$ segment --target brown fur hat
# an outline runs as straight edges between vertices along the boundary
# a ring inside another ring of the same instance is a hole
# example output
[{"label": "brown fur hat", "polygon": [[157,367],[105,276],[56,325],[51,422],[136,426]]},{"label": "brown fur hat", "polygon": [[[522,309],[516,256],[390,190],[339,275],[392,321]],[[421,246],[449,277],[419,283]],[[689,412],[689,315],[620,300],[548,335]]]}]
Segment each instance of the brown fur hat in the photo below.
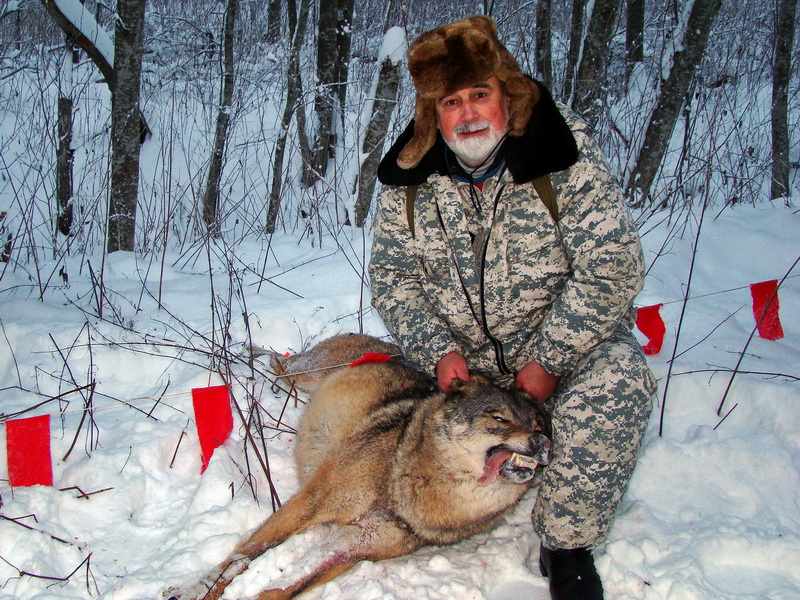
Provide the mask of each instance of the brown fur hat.
[{"label": "brown fur hat", "polygon": [[503,83],[508,100],[509,136],[521,136],[525,131],[534,106],[539,98],[539,90],[535,82],[522,73],[517,62],[497,37],[497,26],[491,18],[484,16],[475,16],[442,26],[422,34],[410,45],[408,53],[408,67],[417,92],[415,112],[414,135],[398,156],[397,165],[405,170],[416,166],[436,141],[437,127],[435,112],[435,101],[458,90],[485,81],[494,74]]}]

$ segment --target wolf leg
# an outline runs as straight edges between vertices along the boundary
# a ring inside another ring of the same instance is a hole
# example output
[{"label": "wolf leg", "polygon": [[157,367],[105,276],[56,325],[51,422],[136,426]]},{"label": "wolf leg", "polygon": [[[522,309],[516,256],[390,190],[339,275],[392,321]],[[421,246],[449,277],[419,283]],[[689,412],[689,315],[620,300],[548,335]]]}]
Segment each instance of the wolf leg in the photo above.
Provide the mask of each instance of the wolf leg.
[{"label": "wolf leg", "polygon": [[335,553],[311,572],[285,588],[266,590],[257,596],[255,600],[288,600],[314,587],[327,583],[350,569],[363,560],[375,561],[386,560],[411,553],[422,545],[418,538],[394,521],[389,521],[375,517],[359,524],[333,526],[338,530],[338,534],[345,542],[345,549]]},{"label": "wolf leg", "polygon": [[306,486],[279,509],[257,530],[239,546],[228,558],[193,585],[182,588],[175,588],[168,590],[164,597],[170,600],[217,600],[234,578],[248,569],[252,560],[290,537],[320,522],[319,513],[316,509],[317,495],[310,486]]}]

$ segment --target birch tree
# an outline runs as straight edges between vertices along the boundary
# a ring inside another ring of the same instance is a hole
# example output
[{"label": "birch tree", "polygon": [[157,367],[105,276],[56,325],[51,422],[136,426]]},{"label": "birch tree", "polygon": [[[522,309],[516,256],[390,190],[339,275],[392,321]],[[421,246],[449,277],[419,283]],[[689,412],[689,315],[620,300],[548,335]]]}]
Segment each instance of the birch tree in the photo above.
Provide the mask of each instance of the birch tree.
[{"label": "birch tree", "polygon": [[397,103],[398,92],[400,84],[401,68],[404,63],[406,43],[401,28],[395,27],[388,30],[384,35],[384,40],[378,59],[380,66],[371,103],[369,125],[365,134],[362,146],[362,154],[364,158],[361,164],[358,180],[358,191],[355,209],[355,223],[357,227],[363,227],[367,219],[376,183],[378,169],[393,110]]}]

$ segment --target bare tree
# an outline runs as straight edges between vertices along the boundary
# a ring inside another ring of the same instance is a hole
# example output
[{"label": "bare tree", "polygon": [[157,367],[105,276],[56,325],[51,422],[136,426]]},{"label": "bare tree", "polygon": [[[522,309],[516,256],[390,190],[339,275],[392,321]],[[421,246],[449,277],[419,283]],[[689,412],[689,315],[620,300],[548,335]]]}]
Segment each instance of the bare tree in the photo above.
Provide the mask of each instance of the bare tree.
[{"label": "bare tree", "polygon": [[112,96],[111,119],[111,188],[108,213],[107,248],[109,253],[117,251],[133,251],[135,247],[135,227],[137,206],[141,134],[139,114],[139,107],[144,21],[146,0],[117,0],[117,16],[115,20],[114,67],[116,74],[116,85]]},{"label": "bare tree", "polygon": [[644,59],[643,47],[644,35],[645,11],[645,0],[627,0],[626,52],[626,83],[628,83],[636,65],[642,63]]},{"label": "bare tree", "polygon": [[577,73],[574,90],[573,108],[579,113],[592,125],[597,125],[603,100],[606,96],[607,83],[607,57],[617,20],[620,0],[595,0],[594,7],[589,22],[586,36],[583,42],[581,57]]},{"label": "bare tree", "polygon": [[663,73],[655,107],[649,120],[630,180],[626,186],[629,196],[638,195],[637,204],[643,204],[648,195],[660,165],[666,153],[678,117],[698,65],[703,57],[711,28],[723,0],[694,0],[688,8],[690,14],[682,26],[683,30],[676,32],[675,39],[680,40],[672,57],[672,66],[665,78]]},{"label": "bare tree", "polygon": [[583,37],[583,23],[585,4],[585,0],[572,0],[572,6],[570,28],[570,34],[563,94],[564,100],[569,100],[572,95],[575,88],[575,79],[581,51],[581,45]]},{"label": "bare tree", "polygon": [[[358,179],[358,193],[355,208],[355,223],[357,227],[363,227],[367,218],[373,197],[377,176],[377,171],[392,115],[397,102],[401,71],[403,60],[397,60],[397,48],[387,48],[387,37],[385,33],[382,56],[378,57],[381,61],[374,97],[371,104],[371,117],[362,146],[362,153],[365,157],[361,164]],[[390,10],[393,3],[390,0]]]},{"label": "bare tree", "polygon": [[770,197],[774,199],[786,197],[790,191],[790,173],[789,152],[790,140],[788,120],[789,87],[791,76],[791,62],[796,26],[795,16],[797,8],[797,0],[779,0],[777,13],[773,63],[772,118],[772,172]]},{"label": "bare tree", "polygon": [[304,183],[309,186],[326,175],[329,158],[331,158],[336,141],[337,124],[341,123],[346,95],[346,83],[348,78],[351,42],[353,0],[320,0],[317,41],[317,88],[315,96],[315,108],[317,131],[312,152],[313,156],[312,163],[305,173]]},{"label": "bare tree", "polygon": [[221,225],[219,219],[219,208],[220,186],[225,148],[230,122],[234,88],[234,34],[236,25],[238,9],[238,0],[227,0],[224,22],[222,92],[216,127],[214,143],[203,201],[203,216],[210,235],[219,236]]},{"label": "bare tree", "polygon": [[267,233],[274,233],[281,200],[284,156],[289,129],[291,125],[292,117],[296,113],[298,136],[304,160],[310,160],[310,153],[308,149],[308,142],[305,136],[305,121],[303,107],[298,105],[302,92],[299,61],[308,19],[309,5],[308,0],[301,0],[298,13],[295,0],[288,0],[287,5],[289,16],[289,24],[292,35],[287,72],[287,96],[281,123],[281,131],[275,146],[273,161],[272,180],[265,229]]},{"label": "bare tree", "polygon": [[57,103],[57,122],[58,144],[56,158],[56,203],[57,207],[56,230],[65,236],[70,236],[73,220],[73,158],[72,139],[73,87],[72,74],[73,64],[77,62],[77,48],[71,35],[65,35],[65,50],[62,68],[61,86]]},{"label": "bare tree", "polygon": [[267,10],[267,42],[273,44],[279,42],[281,27],[281,0],[269,0]]},{"label": "bare tree", "polygon": [[552,0],[539,0],[536,11],[536,64],[537,70],[547,88],[552,88],[553,77],[552,72],[552,63],[551,59],[552,53],[551,33],[552,25]]}]

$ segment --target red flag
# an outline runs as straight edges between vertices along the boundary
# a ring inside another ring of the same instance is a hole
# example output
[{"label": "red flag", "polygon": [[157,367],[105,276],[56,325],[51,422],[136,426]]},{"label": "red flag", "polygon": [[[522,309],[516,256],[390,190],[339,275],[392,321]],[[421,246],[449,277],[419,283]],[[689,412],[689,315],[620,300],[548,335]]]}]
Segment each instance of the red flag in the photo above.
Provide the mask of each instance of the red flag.
[{"label": "red flag", "polygon": [[196,423],[202,454],[202,461],[201,474],[205,471],[208,466],[215,449],[224,443],[232,431],[233,423],[229,393],[227,387],[223,385],[213,387],[192,389],[193,403]]},{"label": "red flag", "polygon": [[8,472],[11,487],[19,487],[37,485],[53,486],[53,476],[50,443],[50,414],[44,416],[6,421],[6,437]]},{"label": "red flag", "polygon": [[354,367],[362,364],[373,363],[383,363],[388,361],[391,357],[391,355],[382,354],[373,352],[366,352],[363,356],[349,364],[350,367]]},{"label": "red flag", "polygon": [[662,347],[665,334],[666,328],[659,311],[663,304],[659,304],[640,308],[637,312],[636,327],[650,340],[643,348],[645,355],[654,355],[659,353]]},{"label": "red flag", "polygon": [[758,325],[758,333],[762,338],[774,341],[783,338],[784,334],[779,317],[779,303],[777,290],[778,284],[778,280],[772,280],[751,284],[750,288],[753,301],[753,311],[754,317]]}]

